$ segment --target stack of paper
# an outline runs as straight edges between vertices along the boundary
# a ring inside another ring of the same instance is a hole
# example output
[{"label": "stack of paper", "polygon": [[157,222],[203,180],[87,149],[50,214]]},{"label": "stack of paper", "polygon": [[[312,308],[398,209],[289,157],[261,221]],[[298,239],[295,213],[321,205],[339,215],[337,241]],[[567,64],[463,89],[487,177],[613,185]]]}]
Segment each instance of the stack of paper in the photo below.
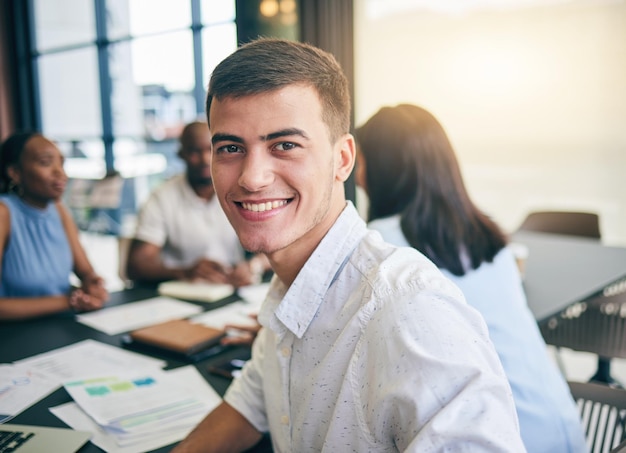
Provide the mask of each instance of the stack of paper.
[{"label": "stack of paper", "polygon": [[133,352],[124,350],[115,346],[89,339],[44,353],[40,354],[15,362],[15,364],[22,365],[35,372],[39,372],[55,382],[59,386],[71,379],[83,378],[87,376],[99,376],[129,369],[160,369],[167,365],[165,361],[156,359]]},{"label": "stack of paper", "polygon": [[217,405],[221,399],[192,365],[168,372],[154,370],[149,372],[137,373],[69,381],[63,384],[75,403],[51,409],[53,413],[75,429],[86,429],[94,433],[92,441],[106,451],[125,452],[138,452],[161,447],[183,439],[191,429],[197,425],[205,415]]},{"label": "stack of paper", "polygon": [[125,453],[141,453],[157,449],[181,440],[197,425],[206,414],[221,402],[221,398],[193,366],[183,367],[166,372],[162,370],[166,362],[121,349],[111,345],[91,340],[87,340],[24,359],[13,364],[0,366],[0,411],[7,419],[40,399],[62,385],[75,401],[52,408],[51,412],[72,428],[93,433],[91,441],[106,452]]},{"label": "stack of paper", "polygon": [[203,307],[168,297],[155,297],[152,298],[116,306],[110,307],[76,316],[78,321],[93,328],[104,332],[110,335],[114,335],[155,324],[175,319],[179,319],[200,313]]}]

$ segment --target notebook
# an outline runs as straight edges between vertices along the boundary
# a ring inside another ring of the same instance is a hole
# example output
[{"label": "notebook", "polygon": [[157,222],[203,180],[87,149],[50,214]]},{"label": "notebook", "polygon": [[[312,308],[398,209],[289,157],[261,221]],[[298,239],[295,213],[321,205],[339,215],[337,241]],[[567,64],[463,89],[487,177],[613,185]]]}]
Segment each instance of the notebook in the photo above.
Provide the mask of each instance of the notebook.
[{"label": "notebook", "polygon": [[192,322],[186,319],[178,319],[157,324],[132,331],[122,341],[125,346],[158,352],[168,352],[179,358],[196,361],[221,351],[223,348],[220,344],[220,339],[225,336],[224,330],[210,327]]},{"label": "notebook", "polygon": [[210,303],[220,300],[233,294],[235,289],[232,285],[226,284],[219,284],[204,282],[194,282],[174,280],[163,282],[158,286],[158,293],[162,296],[166,296],[180,299]]},{"label": "notebook", "polygon": [[90,440],[93,434],[83,431],[78,431],[67,428],[61,428],[37,426],[33,425],[22,425],[9,423],[0,425],[0,453],[7,451],[19,453],[39,453],[43,452],[66,453],[73,453],[77,451],[86,443]]}]

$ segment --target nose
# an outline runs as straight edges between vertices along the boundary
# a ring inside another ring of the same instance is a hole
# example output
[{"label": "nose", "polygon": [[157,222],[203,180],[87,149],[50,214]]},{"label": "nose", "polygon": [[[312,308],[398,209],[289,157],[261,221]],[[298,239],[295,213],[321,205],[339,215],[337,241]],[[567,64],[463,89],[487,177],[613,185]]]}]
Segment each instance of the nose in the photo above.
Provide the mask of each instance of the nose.
[{"label": "nose", "polygon": [[55,174],[61,176],[65,178],[67,178],[67,176],[64,167],[64,162],[61,161],[54,166],[54,170]]},{"label": "nose", "polygon": [[274,174],[271,157],[263,151],[251,151],[249,150],[243,159],[240,177],[238,181],[240,186],[250,192],[256,192],[270,185],[274,179]]}]

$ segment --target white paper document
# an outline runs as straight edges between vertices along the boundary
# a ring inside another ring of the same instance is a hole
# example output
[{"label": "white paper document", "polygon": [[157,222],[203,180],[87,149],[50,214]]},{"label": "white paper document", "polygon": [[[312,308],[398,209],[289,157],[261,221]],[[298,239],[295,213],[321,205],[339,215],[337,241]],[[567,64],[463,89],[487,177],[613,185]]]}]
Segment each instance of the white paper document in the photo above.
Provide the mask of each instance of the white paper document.
[{"label": "white paper document", "polygon": [[77,316],[77,321],[108,334],[113,335],[171,320],[185,318],[199,313],[203,310],[200,306],[168,297],[161,296],[111,307]]},{"label": "white paper document", "polygon": [[[138,453],[153,450],[181,440],[213,409],[221,402],[221,398],[192,365],[165,372],[156,372],[133,378],[126,375],[115,376],[107,382],[103,380],[77,381],[65,385],[75,402],[51,408],[51,412],[74,429],[90,431],[94,434],[92,442],[107,452],[124,453]],[[108,422],[100,425],[96,420]]]},{"label": "white paper document", "polygon": [[257,325],[256,320],[250,315],[257,315],[260,309],[269,288],[269,284],[265,283],[263,284],[246,286],[238,289],[238,293],[244,300],[234,302],[219,308],[206,311],[191,318],[192,322],[201,324],[218,329],[222,329],[227,325],[236,325],[252,327]]},{"label": "white paper document", "polygon": [[245,286],[238,288],[238,295],[247,302],[258,309],[259,309],[267,294],[271,283],[260,283],[262,284],[251,285]]},{"label": "white paper document", "polygon": [[160,369],[166,366],[165,361],[147,356],[94,340],[89,339],[15,362],[17,364],[23,364],[60,384],[71,379],[78,379],[90,376],[110,375],[119,372],[125,372],[129,369],[138,370],[145,368],[154,369]]},{"label": "white paper document", "polygon": [[57,389],[60,384],[55,380],[50,378],[26,365],[8,364],[0,364],[0,423],[4,423]]},{"label": "white paper document", "polygon": [[223,329],[227,324],[251,327],[255,326],[258,322],[249,315],[256,315],[258,312],[258,308],[244,301],[237,301],[222,307],[208,311],[191,318],[190,321],[218,329]]}]

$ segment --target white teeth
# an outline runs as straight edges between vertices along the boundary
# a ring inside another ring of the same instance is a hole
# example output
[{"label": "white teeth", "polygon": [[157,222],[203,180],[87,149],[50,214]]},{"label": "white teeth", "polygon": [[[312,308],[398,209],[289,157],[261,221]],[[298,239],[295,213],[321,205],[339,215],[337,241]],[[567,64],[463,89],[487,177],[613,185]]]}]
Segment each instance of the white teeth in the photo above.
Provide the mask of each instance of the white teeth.
[{"label": "white teeth", "polygon": [[260,212],[269,211],[276,208],[280,207],[286,204],[288,202],[285,200],[278,201],[270,201],[263,203],[242,203],[242,207],[247,210],[255,212]]}]

